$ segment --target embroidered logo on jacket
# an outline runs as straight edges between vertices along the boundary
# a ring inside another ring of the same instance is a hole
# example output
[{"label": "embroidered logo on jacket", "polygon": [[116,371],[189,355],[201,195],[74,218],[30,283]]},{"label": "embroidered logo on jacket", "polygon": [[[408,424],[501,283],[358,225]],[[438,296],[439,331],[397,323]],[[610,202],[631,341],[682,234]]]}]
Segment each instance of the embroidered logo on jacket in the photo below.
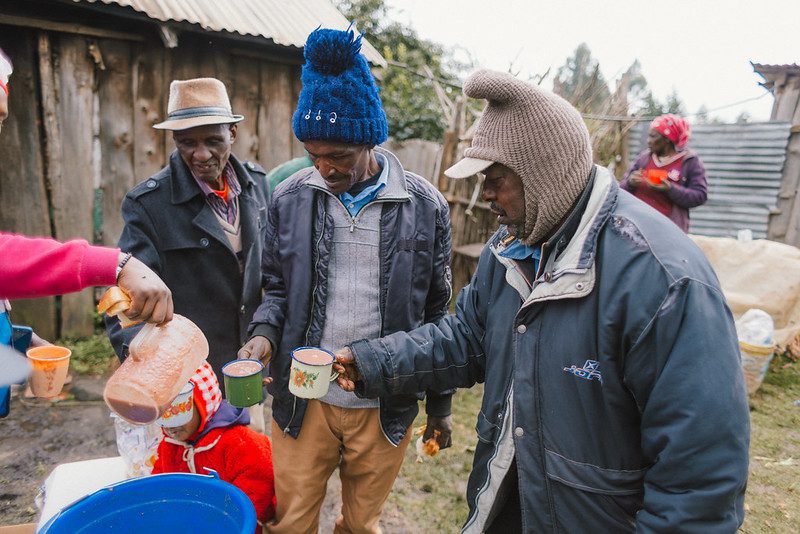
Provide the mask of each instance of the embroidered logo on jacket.
[{"label": "embroidered logo on jacket", "polygon": [[602,383],[602,375],[598,368],[599,366],[599,362],[592,360],[586,360],[582,368],[575,365],[563,368],[564,372],[570,373],[580,378],[587,380],[592,380],[596,379]]}]

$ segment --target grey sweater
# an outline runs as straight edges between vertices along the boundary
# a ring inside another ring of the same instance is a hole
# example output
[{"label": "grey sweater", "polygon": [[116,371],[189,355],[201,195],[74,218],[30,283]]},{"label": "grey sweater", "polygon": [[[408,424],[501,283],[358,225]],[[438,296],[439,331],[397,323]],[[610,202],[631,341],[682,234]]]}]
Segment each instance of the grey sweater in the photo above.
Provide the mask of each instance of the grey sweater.
[{"label": "grey sweater", "polygon": [[[364,207],[355,217],[351,217],[339,199],[331,195],[327,199],[327,212],[332,216],[334,223],[332,250],[328,273],[328,294],[324,327],[322,332],[321,343],[322,349],[335,350],[360,339],[373,339],[379,337],[381,332],[379,272],[379,251],[381,203],[372,202]],[[333,405],[348,408],[375,408],[379,406],[379,399],[363,399],[341,389],[336,383],[332,382],[328,392],[320,401]]]}]

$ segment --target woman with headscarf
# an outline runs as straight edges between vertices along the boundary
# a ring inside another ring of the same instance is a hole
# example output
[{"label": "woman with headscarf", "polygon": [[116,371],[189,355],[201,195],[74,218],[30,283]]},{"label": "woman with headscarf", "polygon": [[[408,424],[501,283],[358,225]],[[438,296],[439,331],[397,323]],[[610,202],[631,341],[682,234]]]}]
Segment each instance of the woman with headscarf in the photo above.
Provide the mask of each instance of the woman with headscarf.
[{"label": "woman with headscarf", "polygon": [[689,209],[702,205],[707,201],[707,184],[704,166],[698,156],[692,150],[685,148],[692,131],[688,122],[676,115],[667,114],[656,118],[651,124],[648,136],[648,150],[642,152],[622,179],[621,187],[668,217],[686,233],[689,229]]}]

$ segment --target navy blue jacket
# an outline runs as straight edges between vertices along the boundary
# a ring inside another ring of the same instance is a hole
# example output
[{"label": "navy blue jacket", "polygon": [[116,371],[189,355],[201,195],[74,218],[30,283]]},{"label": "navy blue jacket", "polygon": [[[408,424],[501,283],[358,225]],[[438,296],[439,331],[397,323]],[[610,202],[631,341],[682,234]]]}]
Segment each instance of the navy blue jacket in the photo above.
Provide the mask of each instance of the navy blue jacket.
[{"label": "navy blue jacket", "polygon": [[368,396],[407,393],[427,388],[467,387],[485,382],[483,402],[476,425],[478,441],[467,491],[470,514],[464,531],[481,532],[491,524],[504,499],[497,496],[510,465],[516,465],[524,532],[653,532],[734,533],[743,520],[743,501],[748,469],[749,415],[734,323],[715,274],[701,251],[670,221],[620,188],[606,170],[596,167],[592,183],[565,224],[547,243],[532,291],[518,276],[514,261],[499,256],[507,229],[501,228],[484,249],[475,276],[458,296],[456,314],[417,329],[351,345],[363,380],[357,383],[359,394]]},{"label": "navy blue jacket", "polygon": [[[290,436],[297,437],[308,402],[291,394],[288,389],[291,350],[301,346],[319,346],[324,325],[327,294],[327,280],[333,232],[333,219],[326,211],[326,199],[329,194],[316,168],[311,167],[297,172],[278,186],[273,194],[267,217],[267,232],[262,267],[265,277],[264,301],[254,315],[249,333],[267,337],[275,348],[270,365],[273,418]],[[451,250],[450,224],[448,205],[437,189],[420,177],[404,170],[394,155],[382,148],[374,148],[390,160],[388,185],[374,202],[383,202],[380,224],[380,316],[374,319],[380,322],[382,335],[415,328],[425,323],[438,321],[446,314],[451,292],[450,254]],[[380,419],[384,434],[392,444],[399,444],[418,412],[417,400],[423,397],[415,392],[386,396],[380,401]],[[450,414],[451,392],[437,389],[428,393],[426,408],[427,415],[445,416]]]}]

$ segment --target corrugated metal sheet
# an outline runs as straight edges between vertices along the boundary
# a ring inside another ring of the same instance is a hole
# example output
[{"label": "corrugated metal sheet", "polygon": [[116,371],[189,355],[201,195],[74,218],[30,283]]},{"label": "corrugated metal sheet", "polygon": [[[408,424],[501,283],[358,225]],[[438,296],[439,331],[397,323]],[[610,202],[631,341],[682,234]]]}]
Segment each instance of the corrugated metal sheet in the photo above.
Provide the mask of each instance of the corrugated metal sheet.
[{"label": "corrugated metal sheet", "polygon": [[[704,205],[691,211],[690,232],[702,235],[735,237],[739,230],[750,229],[755,238],[766,238],[770,212],[776,208],[778,192],[780,188],[791,124],[784,122],[763,123],[711,125],[694,125],[689,146],[696,151],[705,165],[709,187],[708,202]],[[649,123],[641,123],[632,130],[629,139],[629,149],[632,158],[646,147],[646,140]]]},{"label": "corrugated metal sheet", "polygon": [[[319,26],[345,30],[350,23],[329,0],[72,0],[77,3],[99,3],[130,8],[150,18],[164,22],[172,21],[196,24],[207,31],[236,33],[269,39],[280,45],[302,48],[309,33]],[[372,64],[386,66],[385,60],[372,45],[365,41],[361,51]]]}]

